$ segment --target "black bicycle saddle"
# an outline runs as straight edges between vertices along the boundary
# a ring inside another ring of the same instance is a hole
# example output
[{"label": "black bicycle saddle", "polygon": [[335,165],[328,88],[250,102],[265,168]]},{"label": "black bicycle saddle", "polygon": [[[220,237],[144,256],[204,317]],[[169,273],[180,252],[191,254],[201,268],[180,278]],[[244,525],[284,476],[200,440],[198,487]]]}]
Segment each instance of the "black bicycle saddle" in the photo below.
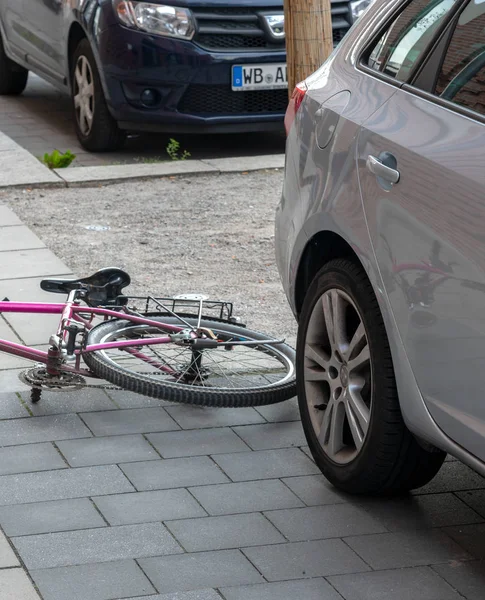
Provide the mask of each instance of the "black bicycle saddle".
[{"label": "black bicycle saddle", "polygon": [[126,299],[119,298],[122,294],[122,290],[130,284],[131,280],[130,275],[121,269],[114,267],[108,267],[100,270],[88,277],[70,280],[64,279],[45,279],[40,282],[41,289],[48,292],[63,294],[67,294],[74,290],[84,290],[86,293],[84,298],[87,304],[91,306],[120,305],[126,303]]}]

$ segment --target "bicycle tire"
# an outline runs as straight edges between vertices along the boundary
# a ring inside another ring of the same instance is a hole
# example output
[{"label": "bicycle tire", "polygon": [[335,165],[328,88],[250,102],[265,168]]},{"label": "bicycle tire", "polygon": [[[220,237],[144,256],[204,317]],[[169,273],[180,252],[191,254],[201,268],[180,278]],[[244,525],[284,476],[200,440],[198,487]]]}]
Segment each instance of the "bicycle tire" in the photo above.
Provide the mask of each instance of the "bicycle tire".
[{"label": "bicycle tire", "polygon": [[[272,346],[264,345],[265,353],[277,353],[291,365],[291,371],[288,380],[268,386],[237,389],[218,387],[202,387],[174,381],[157,381],[152,377],[115,365],[103,351],[84,352],[83,357],[86,364],[96,376],[127,390],[158,399],[194,405],[216,407],[245,407],[258,406],[279,403],[296,396],[295,365],[295,351],[285,343]],[[87,345],[102,343],[107,337],[111,337],[119,332],[142,327],[121,319],[106,322],[94,327],[88,334]],[[255,341],[268,339],[267,335],[246,328],[212,319],[203,319],[200,326],[214,329],[217,322],[217,332],[232,335]],[[180,321],[174,317],[152,318],[152,319],[171,325],[180,325]],[[197,319],[186,319],[191,325],[197,323]]]}]

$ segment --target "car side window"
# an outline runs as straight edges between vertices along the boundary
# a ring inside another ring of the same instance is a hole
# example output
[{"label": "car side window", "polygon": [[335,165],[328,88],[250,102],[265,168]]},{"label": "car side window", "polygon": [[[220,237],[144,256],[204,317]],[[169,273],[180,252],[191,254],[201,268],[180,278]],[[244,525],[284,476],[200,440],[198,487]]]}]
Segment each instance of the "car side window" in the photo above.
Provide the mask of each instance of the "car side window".
[{"label": "car side window", "polygon": [[470,109],[481,114],[485,114],[485,5],[484,0],[471,0],[459,16],[436,83],[435,94],[445,99]]},{"label": "car side window", "polygon": [[433,40],[445,18],[456,3],[456,0],[414,0],[403,10],[381,37],[373,49],[368,59],[368,66],[379,72],[403,82],[407,82],[414,68],[423,56]]}]

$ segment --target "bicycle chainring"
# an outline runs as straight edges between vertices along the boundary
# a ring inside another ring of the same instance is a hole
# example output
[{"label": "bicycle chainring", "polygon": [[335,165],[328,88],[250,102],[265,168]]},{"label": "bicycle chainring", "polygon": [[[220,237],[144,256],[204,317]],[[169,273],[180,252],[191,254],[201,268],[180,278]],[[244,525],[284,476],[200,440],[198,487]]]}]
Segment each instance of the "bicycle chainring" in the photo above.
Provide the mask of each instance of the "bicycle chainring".
[{"label": "bicycle chainring", "polygon": [[72,373],[63,372],[56,376],[49,376],[44,366],[40,367],[34,367],[19,374],[20,381],[33,388],[44,389],[51,391],[73,391],[86,387],[86,380],[82,376]]}]

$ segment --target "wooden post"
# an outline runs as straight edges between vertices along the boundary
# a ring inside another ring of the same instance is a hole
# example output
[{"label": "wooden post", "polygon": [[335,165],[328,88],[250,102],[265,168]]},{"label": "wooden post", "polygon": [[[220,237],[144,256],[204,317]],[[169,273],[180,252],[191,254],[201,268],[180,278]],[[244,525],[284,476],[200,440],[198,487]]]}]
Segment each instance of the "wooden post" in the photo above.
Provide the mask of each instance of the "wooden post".
[{"label": "wooden post", "polygon": [[284,0],[285,14],[285,30],[287,57],[288,79],[289,94],[291,95],[296,84],[303,80],[320,67],[333,50],[333,38],[330,0]]}]

